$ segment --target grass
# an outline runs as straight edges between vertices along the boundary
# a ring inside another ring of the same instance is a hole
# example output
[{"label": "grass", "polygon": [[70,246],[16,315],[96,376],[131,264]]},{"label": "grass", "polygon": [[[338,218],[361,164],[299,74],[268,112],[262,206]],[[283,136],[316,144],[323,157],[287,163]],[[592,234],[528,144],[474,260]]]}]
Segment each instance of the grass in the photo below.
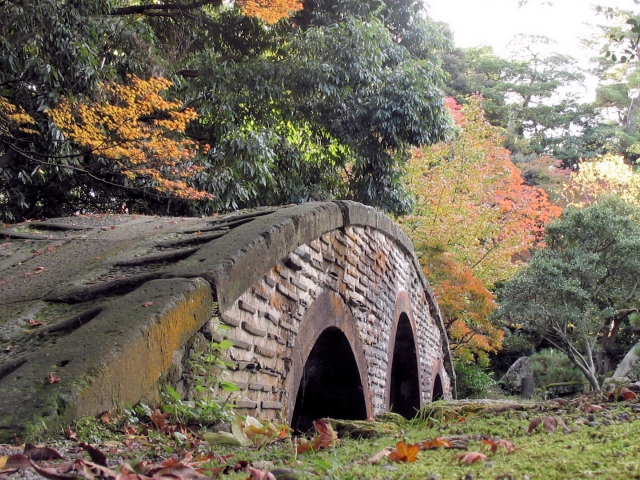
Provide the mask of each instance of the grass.
[{"label": "grass", "polygon": [[[278,479],[455,479],[621,479],[640,478],[640,406],[635,399],[628,402],[608,403],[602,396],[561,401],[533,402],[475,401],[465,402],[437,402],[428,406],[419,417],[410,422],[389,414],[377,422],[333,421],[336,430],[340,432],[347,428],[357,437],[359,430],[369,435],[372,429],[381,432],[372,438],[343,437],[332,449],[296,454],[296,439],[289,437],[260,448],[208,444],[202,440],[202,431],[186,433],[188,438],[150,430],[125,435],[115,421],[108,425],[96,419],[84,419],[72,427],[81,439],[115,454],[115,458],[110,458],[110,465],[142,459],[155,463],[172,456],[180,458],[187,450],[195,456],[213,453],[215,458],[207,467],[227,466],[229,471],[220,477],[228,480],[247,479],[248,473],[242,470],[234,472],[232,466],[247,463],[257,469],[274,471]],[[467,444],[463,449],[449,448],[420,451],[414,463],[394,463],[385,458],[374,464],[368,460],[374,454],[401,441],[411,444],[437,437],[455,437],[454,445]],[[544,431],[542,424],[528,434],[529,424],[534,417],[560,417],[567,426],[567,432],[560,428],[553,432]],[[481,441],[489,437],[503,439],[516,446],[510,454],[500,446],[495,454]],[[459,456],[468,452],[480,452],[487,456],[487,460],[466,464],[460,463]],[[584,411],[585,405],[599,404],[603,408],[589,413]]]}]

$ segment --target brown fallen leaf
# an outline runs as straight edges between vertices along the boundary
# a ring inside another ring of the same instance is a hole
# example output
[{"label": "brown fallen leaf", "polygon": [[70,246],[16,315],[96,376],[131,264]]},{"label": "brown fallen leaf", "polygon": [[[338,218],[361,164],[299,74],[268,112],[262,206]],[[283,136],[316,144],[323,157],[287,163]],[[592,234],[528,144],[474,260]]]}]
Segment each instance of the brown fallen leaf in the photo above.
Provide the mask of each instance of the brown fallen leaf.
[{"label": "brown fallen leaf", "polygon": [[486,455],[478,452],[467,452],[456,457],[460,463],[465,464],[469,464],[477,461],[481,461],[483,462],[487,460]]},{"label": "brown fallen leaf", "polygon": [[34,327],[44,325],[44,323],[38,320],[32,319],[30,319],[29,322],[29,326]]},{"label": "brown fallen leaf", "polygon": [[30,460],[35,461],[63,460],[65,459],[56,451],[48,447],[38,447],[32,444],[26,443],[24,449],[24,455],[28,457]]},{"label": "brown fallen leaf", "polygon": [[545,431],[552,433],[556,431],[558,427],[562,427],[567,434],[569,429],[564,421],[561,417],[553,416],[547,416],[545,417],[536,417],[531,420],[528,429],[529,435],[538,425],[542,424]]},{"label": "brown fallen leaf", "polygon": [[314,421],[313,423],[316,430],[317,434],[314,438],[313,444],[314,450],[318,450],[334,446],[338,443],[338,439],[337,434],[330,425],[323,420],[319,419]]},{"label": "brown fallen leaf", "polygon": [[109,424],[113,422],[113,418],[109,411],[104,411],[100,416],[101,423],[107,425],[105,424]]},{"label": "brown fallen leaf", "polygon": [[276,478],[272,473],[261,470],[258,470],[254,468],[250,467],[247,468],[251,475],[249,476],[247,480],[276,480]]},{"label": "brown fallen leaf", "polygon": [[96,448],[86,443],[83,443],[79,446],[88,453],[90,457],[92,462],[96,464],[104,467],[108,467],[107,462],[107,457],[103,452]]},{"label": "brown fallen leaf", "polygon": [[418,443],[420,450],[428,450],[440,448],[444,447],[445,448],[452,448],[452,444],[450,440],[443,438],[438,437],[431,440],[426,440]]},{"label": "brown fallen leaf", "polygon": [[14,454],[9,456],[4,466],[5,469],[17,469],[30,468],[30,464],[29,457],[23,454]]},{"label": "brown fallen leaf", "polygon": [[590,413],[604,410],[604,407],[600,405],[594,405],[587,403],[582,406],[582,411],[585,413]]},{"label": "brown fallen leaf", "polygon": [[618,390],[614,390],[608,394],[608,398],[610,402],[615,401],[628,401],[636,398],[636,394],[626,387],[622,387]]},{"label": "brown fallen leaf", "polygon": [[515,449],[515,445],[512,443],[505,440],[488,438],[489,439],[482,439],[482,443],[490,445],[492,453],[496,454],[498,447],[503,446],[507,453],[512,453]]},{"label": "brown fallen leaf", "polygon": [[48,377],[47,376],[47,381],[49,384],[53,384],[57,383],[61,381],[61,378],[59,377],[54,373],[50,373]]},{"label": "brown fallen leaf", "polygon": [[148,307],[153,305],[154,303],[153,301],[149,301],[142,304],[143,307]]},{"label": "brown fallen leaf", "polygon": [[396,462],[404,462],[411,463],[417,461],[417,455],[420,449],[418,444],[409,445],[402,441],[396,444],[396,450],[391,452],[388,457],[389,461]]},{"label": "brown fallen leaf", "polygon": [[70,427],[66,427],[65,432],[66,435],[68,439],[74,441],[78,441],[78,438],[76,433],[72,431]]},{"label": "brown fallen leaf", "polygon": [[146,471],[145,475],[154,479],[169,479],[169,478],[185,480],[209,480],[209,477],[204,475],[202,472],[180,462],[166,466],[155,467]]},{"label": "brown fallen leaf", "polygon": [[393,449],[387,447],[368,458],[368,462],[373,464],[377,463],[382,459],[387,457],[392,453]]}]

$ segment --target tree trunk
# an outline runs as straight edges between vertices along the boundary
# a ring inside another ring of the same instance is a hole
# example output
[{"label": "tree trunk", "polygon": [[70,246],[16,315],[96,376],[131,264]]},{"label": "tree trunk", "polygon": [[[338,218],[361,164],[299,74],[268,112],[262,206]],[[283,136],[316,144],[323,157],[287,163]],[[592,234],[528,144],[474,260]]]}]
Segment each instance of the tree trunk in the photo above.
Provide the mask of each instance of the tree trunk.
[{"label": "tree trunk", "polygon": [[638,359],[640,359],[640,341],[633,346],[625,356],[618,366],[613,375],[613,378],[621,377],[625,377],[631,369]]}]

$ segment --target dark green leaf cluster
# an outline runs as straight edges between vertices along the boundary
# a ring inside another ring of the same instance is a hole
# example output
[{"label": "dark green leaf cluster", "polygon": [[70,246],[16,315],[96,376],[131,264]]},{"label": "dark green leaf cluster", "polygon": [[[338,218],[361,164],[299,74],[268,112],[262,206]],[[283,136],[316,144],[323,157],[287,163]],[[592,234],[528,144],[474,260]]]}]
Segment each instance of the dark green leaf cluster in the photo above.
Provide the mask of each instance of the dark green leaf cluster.
[{"label": "dark green leaf cluster", "polygon": [[[350,198],[396,213],[408,212],[412,205],[400,182],[410,146],[427,144],[442,140],[449,129],[442,91],[443,78],[438,53],[449,46],[449,32],[421,16],[422,2],[414,0],[340,0],[308,1],[297,15],[270,27],[219,1],[150,3],[119,0],[74,0],[60,8],[57,0],[7,0],[0,3],[0,94],[36,118],[40,135],[20,135],[4,130],[0,133],[0,220],[13,221],[41,216],[56,216],[85,211],[115,211],[126,208],[131,212],[175,214],[204,214],[237,208],[335,198]],[[52,125],[45,113],[63,97],[96,99],[101,81],[125,82],[129,73],[144,77],[161,75],[175,82],[171,95],[198,111],[200,119],[189,127],[188,134],[205,148],[195,161],[206,168],[192,179],[193,185],[212,194],[212,201],[195,203],[177,200],[156,193],[152,179],[127,180],[113,163],[75,147]]]},{"label": "dark green leaf cluster", "polygon": [[568,207],[558,220],[548,225],[546,232],[546,247],[534,253],[532,260],[498,291],[499,307],[496,316],[511,324],[521,324],[540,334],[552,345],[565,352],[597,389],[596,373],[602,373],[603,350],[617,334],[621,323],[640,306],[640,208],[612,196],[604,197],[591,206],[580,209]]}]

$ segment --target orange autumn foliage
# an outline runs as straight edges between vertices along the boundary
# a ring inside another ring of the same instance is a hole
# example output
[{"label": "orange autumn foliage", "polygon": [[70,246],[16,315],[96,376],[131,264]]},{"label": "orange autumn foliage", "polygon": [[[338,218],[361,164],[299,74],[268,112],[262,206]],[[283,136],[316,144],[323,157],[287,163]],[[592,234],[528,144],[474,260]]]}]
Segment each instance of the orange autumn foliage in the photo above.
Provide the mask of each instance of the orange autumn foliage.
[{"label": "orange autumn foliage", "polygon": [[83,151],[83,155],[109,162],[116,173],[124,177],[125,181],[177,197],[198,200],[210,198],[210,195],[188,186],[185,180],[203,169],[194,162],[197,151],[195,142],[186,138],[184,134],[188,123],[198,118],[193,109],[183,107],[182,102],[167,100],[160,93],[173,85],[170,81],[159,77],[145,80],[130,75],[128,84],[104,83],[101,88],[102,98],[94,102],[69,101],[66,97],[55,109],[49,110],[48,114],[67,139]]},{"label": "orange autumn foliage", "polygon": [[302,3],[298,0],[239,0],[238,4],[245,15],[257,17],[270,24],[275,23],[281,19],[289,16],[291,12],[299,10],[303,8]]},{"label": "orange autumn foliage", "polygon": [[498,351],[502,345],[503,332],[487,319],[496,305],[489,290],[498,282],[509,278],[522,263],[519,257],[541,242],[545,224],[560,214],[560,209],[551,204],[544,190],[526,185],[517,168],[510,159],[510,152],[502,147],[502,134],[485,120],[481,97],[474,97],[462,108],[450,99],[447,103],[459,128],[455,139],[426,148],[415,149],[408,169],[407,186],[417,200],[413,214],[398,220],[413,241],[427,276],[436,292],[450,338],[454,356],[464,362],[488,362],[486,354]]},{"label": "orange autumn foliage", "polygon": [[442,142],[427,148],[415,149],[409,167],[407,186],[416,198],[416,207],[412,215],[402,220],[414,242],[420,243],[437,241],[447,247],[456,261],[470,267],[475,275],[489,288],[497,282],[510,277],[520,265],[513,257],[527,251],[541,241],[544,225],[560,214],[560,209],[550,203],[544,190],[526,185],[517,168],[510,159],[510,152],[501,146],[503,138],[498,128],[492,126],[485,120],[481,97],[473,97],[461,110],[465,120],[457,120],[462,126],[456,138],[450,142]]}]

